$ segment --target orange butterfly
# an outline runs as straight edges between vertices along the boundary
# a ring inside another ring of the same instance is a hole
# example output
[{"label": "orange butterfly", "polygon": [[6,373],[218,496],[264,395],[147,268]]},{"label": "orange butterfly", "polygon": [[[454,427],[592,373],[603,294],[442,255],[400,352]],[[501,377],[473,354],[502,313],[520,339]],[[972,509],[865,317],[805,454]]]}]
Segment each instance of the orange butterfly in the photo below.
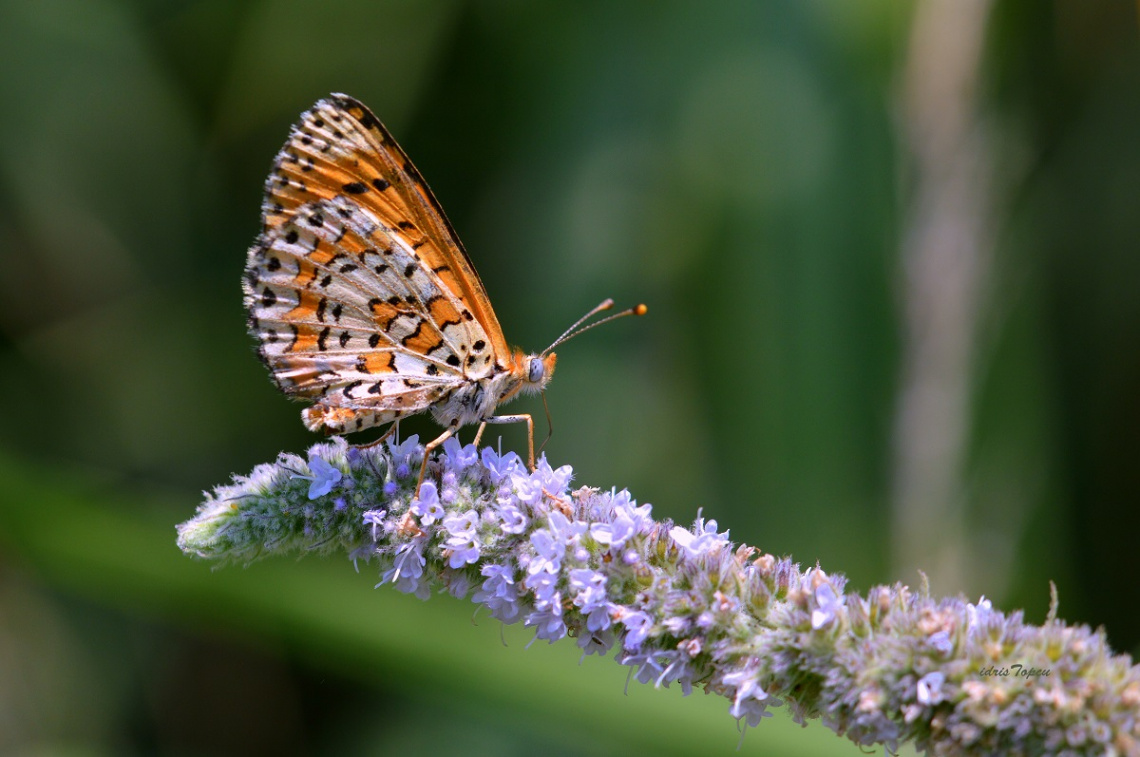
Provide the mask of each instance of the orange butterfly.
[{"label": "orange butterfly", "polygon": [[493,415],[498,405],[522,393],[542,392],[552,375],[557,360],[553,348],[584,330],[621,316],[647,312],[643,304],[579,328],[588,318],[614,305],[608,299],[579,320],[545,351],[530,355],[508,346],[486,292],[464,248],[425,181],[379,120],[360,101],[335,93],[304,113],[274,162],[262,207],[263,231],[249,251],[243,286],[251,333],[259,340],[259,353],[279,387],[290,396],[316,401],[301,414],[309,430],[341,435],[388,423],[394,424],[375,444],[390,436],[401,418],[428,410],[446,430],[427,444],[415,492],[419,494],[429,453],[466,424],[480,423],[474,444],[478,445],[487,423],[527,423],[529,464],[534,469],[533,420],[529,414]]}]

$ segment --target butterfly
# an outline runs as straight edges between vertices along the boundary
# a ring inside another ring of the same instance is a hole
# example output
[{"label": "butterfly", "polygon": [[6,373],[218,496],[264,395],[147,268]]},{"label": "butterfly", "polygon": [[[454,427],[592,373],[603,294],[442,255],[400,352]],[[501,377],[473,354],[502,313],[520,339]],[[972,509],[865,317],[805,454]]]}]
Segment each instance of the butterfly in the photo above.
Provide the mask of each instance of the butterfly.
[{"label": "butterfly", "polygon": [[365,105],[347,95],[333,94],[303,113],[277,157],[265,185],[261,233],[249,251],[243,285],[249,330],[258,341],[258,352],[279,388],[293,398],[313,401],[301,414],[308,429],[338,436],[389,423],[393,424],[375,445],[387,438],[402,418],[429,410],[445,431],[426,445],[415,493],[418,497],[430,452],[466,425],[477,423],[476,446],[487,424],[527,423],[529,467],[535,469],[533,418],[528,414],[495,415],[497,407],[520,394],[543,392],[557,365],[554,347],[583,331],[622,316],[645,314],[642,304],[582,327],[583,323],[614,304],[608,299],[577,321],[546,350],[531,355],[509,347],[484,288],[465,249],[427,184],[385,127]]}]

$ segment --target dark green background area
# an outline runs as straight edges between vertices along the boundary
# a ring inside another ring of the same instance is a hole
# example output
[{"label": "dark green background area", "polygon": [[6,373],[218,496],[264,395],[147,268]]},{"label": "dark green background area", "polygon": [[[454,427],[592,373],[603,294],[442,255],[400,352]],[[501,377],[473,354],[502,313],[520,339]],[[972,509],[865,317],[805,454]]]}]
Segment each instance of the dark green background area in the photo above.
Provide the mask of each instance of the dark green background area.
[{"label": "dark green background area", "polygon": [[[426,603],[374,586],[375,569],[332,559],[276,560],[218,571],[178,554],[173,525],[191,516],[203,490],[312,440],[293,405],[273,388],[245,330],[239,283],[246,250],[257,232],[261,185],[292,121],[321,95],[342,90],[371,105],[419,166],[468,247],[512,344],[538,351],[598,300],[649,304],[649,316],[609,325],[562,347],[548,396],[555,432],[545,450],[554,464],[574,464],[578,483],[629,489],[659,515],[690,523],[700,507],[738,540],[849,576],[853,590],[918,576],[891,563],[897,412],[907,348],[902,251],[920,176],[906,139],[901,105],[915,6],[890,0],[534,3],[341,0],[0,2],[0,598],[0,752],[100,754],[685,754],[732,753],[738,739],[723,699],[635,686],[623,697],[624,668],[592,658],[579,667],[573,643],[524,649],[531,634],[499,626],[445,595]],[[974,115],[990,139],[986,212],[990,243],[981,283],[960,490],[966,585],[932,584],[934,594],[986,595],[1040,623],[1055,580],[1064,619],[1105,626],[1116,649],[1135,652],[1140,641],[1140,596],[1133,581],[1140,492],[1140,55],[1135,4],[1000,0],[986,23]],[[802,731],[780,716],[747,735],[744,752],[857,754],[817,724]],[[503,447],[524,448],[521,429],[503,429]],[[527,398],[508,407],[541,416],[541,403]],[[428,419],[404,432],[436,433]]]}]

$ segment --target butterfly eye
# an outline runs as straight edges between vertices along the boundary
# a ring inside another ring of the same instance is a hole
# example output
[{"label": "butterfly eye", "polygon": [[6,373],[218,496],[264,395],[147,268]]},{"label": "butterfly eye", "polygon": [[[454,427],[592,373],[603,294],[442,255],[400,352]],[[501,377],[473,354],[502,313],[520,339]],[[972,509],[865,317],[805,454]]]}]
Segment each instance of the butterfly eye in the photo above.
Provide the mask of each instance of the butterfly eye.
[{"label": "butterfly eye", "polygon": [[545,372],[543,361],[540,357],[531,357],[528,373],[528,382],[533,383],[538,383],[542,381]]}]

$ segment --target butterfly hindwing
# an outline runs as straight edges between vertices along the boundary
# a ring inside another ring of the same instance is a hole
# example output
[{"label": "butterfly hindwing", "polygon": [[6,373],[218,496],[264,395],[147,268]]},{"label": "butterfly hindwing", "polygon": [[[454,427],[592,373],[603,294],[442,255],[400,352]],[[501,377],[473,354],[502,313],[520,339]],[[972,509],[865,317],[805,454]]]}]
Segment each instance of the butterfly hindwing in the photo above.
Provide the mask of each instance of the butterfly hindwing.
[{"label": "butterfly hindwing", "polygon": [[282,389],[295,396],[321,399],[325,405],[363,409],[398,409],[405,413],[422,411],[473,375],[484,375],[492,366],[485,332],[459,299],[421,261],[398,231],[382,227],[346,198],[299,205],[289,220],[265,234],[250,251],[245,288],[251,330],[260,342],[259,351]]}]

